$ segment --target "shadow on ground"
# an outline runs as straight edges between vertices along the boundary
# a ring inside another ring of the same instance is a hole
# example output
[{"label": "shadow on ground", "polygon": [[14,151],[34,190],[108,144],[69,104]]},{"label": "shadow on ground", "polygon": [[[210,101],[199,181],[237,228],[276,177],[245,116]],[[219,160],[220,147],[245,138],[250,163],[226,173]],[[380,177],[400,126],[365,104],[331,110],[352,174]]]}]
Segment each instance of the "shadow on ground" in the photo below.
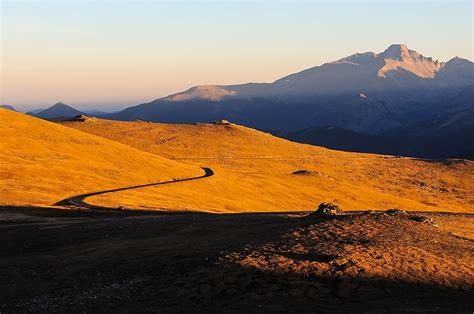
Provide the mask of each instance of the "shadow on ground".
[{"label": "shadow on ground", "polygon": [[[110,213],[91,211],[73,212],[54,209],[9,207],[0,209],[0,278],[0,312],[61,312],[71,310],[93,312],[114,311],[203,311],[288,312],[380,311],[399,312],[408,311],[471,312],[474,308],[472,289],[398,279],[376,278],[359,278],[355,276],[334,276],[330,274],[301,274],[290,269],[262,269],[246,266],[227,258],[233,252],[245,252],[249,247],[256,248],[280,241],[284,241],[288,234],[320,224],[329,224],[330,220],[309,218],[303,215],[265,214],[210,215],[204,214],[171,215],[118,212]],[[281,250],[281,255],[293,260],[313,260],[323,264],[332,262],[336,255]],[[466,248],[472,251],[472,244]]]}]

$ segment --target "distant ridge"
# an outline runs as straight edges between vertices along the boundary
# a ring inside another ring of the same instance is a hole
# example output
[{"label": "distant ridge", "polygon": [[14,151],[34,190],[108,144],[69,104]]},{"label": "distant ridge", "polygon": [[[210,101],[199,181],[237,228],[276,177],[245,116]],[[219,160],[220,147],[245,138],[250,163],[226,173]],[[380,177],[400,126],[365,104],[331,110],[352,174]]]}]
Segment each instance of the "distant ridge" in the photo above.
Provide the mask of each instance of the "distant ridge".
[{"label": "distant ridge", "polygon": [[0,105],[0,108],[8,109],[9,110],[16,111],[16,110],[13,106],[9,105]]},{"label": "distant ridge", "polygon": [[34,116],[44,110],[45,109],[35,109],[31,110],[27,112],[26,113],[26,114]]},{"label": "distant ridge", "polygon": [[91,116],[101,116],[107,114],[104,112],[99,110],[91,109],[89,110],[83,110],[84,113]]},{"label": "distant ridge", "polygon": [[59,102],[46,109],[40,111],[36,113],[29,112],[29,114],[38,117],[49,120],[68,119],[84,113],[76,109],[61,102]]}]

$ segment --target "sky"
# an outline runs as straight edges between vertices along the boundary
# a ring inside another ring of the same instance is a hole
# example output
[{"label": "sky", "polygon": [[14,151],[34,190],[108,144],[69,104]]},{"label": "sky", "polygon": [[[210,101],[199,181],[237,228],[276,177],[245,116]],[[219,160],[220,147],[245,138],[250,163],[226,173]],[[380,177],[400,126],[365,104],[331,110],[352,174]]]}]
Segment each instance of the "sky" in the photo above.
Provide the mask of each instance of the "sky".
[{"label": "sky", "polygon": [[86,0],[81,2],[67,1],[16,1],[1,0],[0,104],[9,104],[23,111],[38,108],[45,108],[59,101],[80,109],[99,108],[110,111],[146,102],[199,85],[210,84],[235,84],[249,82],[271,82],[283,76],[360,52],[381,52],[393,43],[402,43],[426,56],[445,61],[457,56],[474,60],[473,19],[473,2],[431,1],[386,1],[280,2],[269,1],[250,2],[187,2]]}]

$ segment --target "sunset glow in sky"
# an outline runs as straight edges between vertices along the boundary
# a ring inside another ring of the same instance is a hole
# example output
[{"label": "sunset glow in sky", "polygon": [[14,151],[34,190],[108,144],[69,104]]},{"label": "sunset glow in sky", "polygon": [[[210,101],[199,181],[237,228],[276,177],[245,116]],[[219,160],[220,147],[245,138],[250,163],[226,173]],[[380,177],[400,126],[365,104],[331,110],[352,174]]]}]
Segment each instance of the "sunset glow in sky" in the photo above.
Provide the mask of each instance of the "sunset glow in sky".
[{"label": "sunset glow in sky", "polygon": [[403,43],[425,55],[444,61],[456,56],[473,60],[473,5],[471,1],[462,3],[442,2],[378,2],[356,3],[347,1],[332,3],[276,3],[264,2],[240,4],[236,3],[182,3],[106,1],[81,2],[33,2],[1,1],[1,84],[0,104],[10,104],[21,110],[46,107],[60,101],[81,109],[110,106],[110,110],[145,102],[201,84],[232,84],[248,82],[271,82],[283,76],[355,53],[368,51],[381,52],[392,43]]}]

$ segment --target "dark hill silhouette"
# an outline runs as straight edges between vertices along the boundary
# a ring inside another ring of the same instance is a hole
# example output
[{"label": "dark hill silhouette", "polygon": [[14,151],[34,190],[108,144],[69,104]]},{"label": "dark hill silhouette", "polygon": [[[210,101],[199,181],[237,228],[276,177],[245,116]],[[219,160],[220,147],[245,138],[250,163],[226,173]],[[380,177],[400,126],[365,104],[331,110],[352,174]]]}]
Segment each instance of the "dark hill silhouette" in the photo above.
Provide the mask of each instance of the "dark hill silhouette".
[{"label": "dark hill silhouette", "polygon": [[338,150],[353,152],[363,152],[392,155],[399,155],[424,158],[461,158],[474,160],[474,144],[471,139],[474,138],[474,126],[466,126],[462,128],[448,128],[437,132],[424,134],[412,135],[407,131],[407,134],[401,135],[373,135],[356,132],[336,127],[328,126],[326,127],[315,127],[297,131],[271,131],[272,134],[297,142],[316,145]]},{"label": "dark hill silhouette", "polygon": [[0,108],[8,109],[9,110],[16,111],[16,110],[13,106],[9,105],[0,105]]},{"label": "dark hill silhouette", "polygon": [[31,115],[45,119],[50,120],[58,120],[71,118],[82,114],[84,113],[76,109],[61,102],[59,102],[54,105],[46,109],[41,111],[34,114],[30,112]]}]

